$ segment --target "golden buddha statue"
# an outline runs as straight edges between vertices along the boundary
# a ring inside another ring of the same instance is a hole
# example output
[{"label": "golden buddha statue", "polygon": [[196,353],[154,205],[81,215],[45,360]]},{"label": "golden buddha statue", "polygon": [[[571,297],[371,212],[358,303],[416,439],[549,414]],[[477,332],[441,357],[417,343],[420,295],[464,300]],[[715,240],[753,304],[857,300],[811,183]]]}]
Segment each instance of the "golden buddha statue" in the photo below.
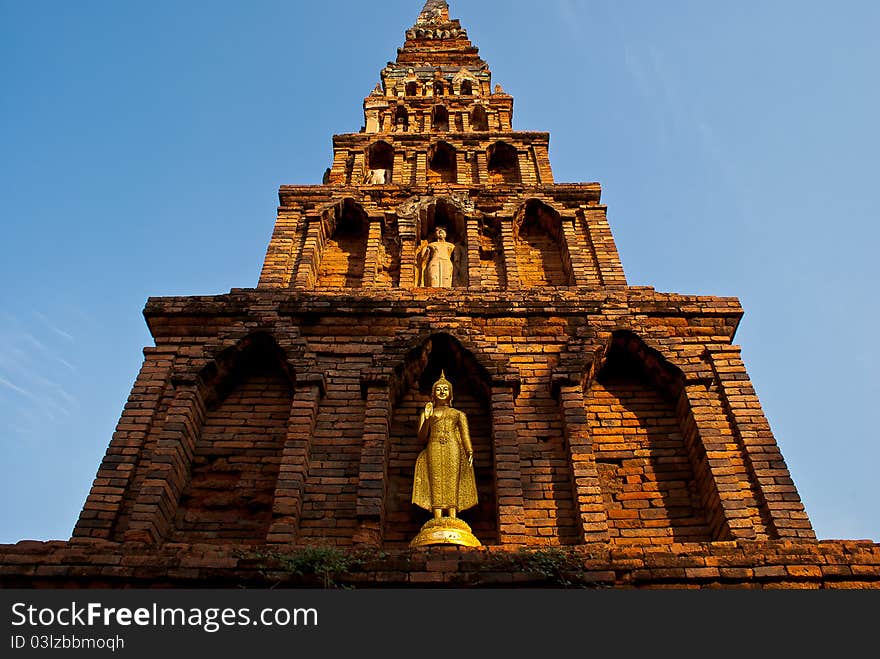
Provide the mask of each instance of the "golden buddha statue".
[{"label": "golden buddha statue", "polygon": [[411,543],[412,547],[438,544],[451,544],[469,546],[480,546],[480,542],[474,537],[469,526],[457,517],[457,513],[476,505],[478,500],[473,464],[473,452],[466,415],[451,406],[453,395],[452,386],[441,370],[441,376],[432,386],[431,399],[420,414],[418,425],[418,438],[427,445],[419,455],[416,462],[412,496],[412,503],[433,512],[433,518],[424,525],[416,538]]}]

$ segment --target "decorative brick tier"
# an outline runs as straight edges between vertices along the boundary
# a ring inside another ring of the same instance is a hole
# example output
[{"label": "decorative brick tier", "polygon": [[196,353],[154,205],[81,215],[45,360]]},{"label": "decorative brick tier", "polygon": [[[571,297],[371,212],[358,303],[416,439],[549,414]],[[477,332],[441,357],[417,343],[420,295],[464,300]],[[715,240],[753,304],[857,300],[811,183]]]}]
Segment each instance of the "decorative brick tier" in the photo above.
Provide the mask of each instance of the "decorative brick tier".
[{"label": "decorative brick tier", "polygon": [[425,520],[409,502],[413,466],[418,449],[413,424],[427,384],[443,368],[456,384],[456,403],[470,415],[481,504],[463,515],[485,545],[574,545],[599,540],[618,546],[735,539],[814,538],[809,522],[730,339],[742,314],[736,299],[660,294],[648,288],[603,289],[571,287],[550,292],[378,291],[369,298],[353,294],[238,289],[225,296],[150,299],[145,314],[157,346],[146,350],[146,361],[73,536],[118,541],[365,545],[403,549]]}]

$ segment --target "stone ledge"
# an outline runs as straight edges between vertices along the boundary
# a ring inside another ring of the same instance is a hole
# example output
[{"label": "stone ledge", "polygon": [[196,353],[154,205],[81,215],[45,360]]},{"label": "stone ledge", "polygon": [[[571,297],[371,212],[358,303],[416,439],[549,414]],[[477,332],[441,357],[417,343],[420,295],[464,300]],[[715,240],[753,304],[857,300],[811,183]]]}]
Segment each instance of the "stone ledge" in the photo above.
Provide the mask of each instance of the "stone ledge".
[{"label": "stone ledge", "polygon": [[[254,546],[191,545],[170,543],[157,547],[142,544],[76,540],[69,542],[22,541],[14,545],[0,545],[0,588],[159,588],[244,587],[249,588],[342,586],[360,588],[454,587],[458,588],[537,587],[626,588],[880,589],[880,545],[869,541],[748,541],[676,544],[664,546],[630,547],[587,545],[558,548],[457,548],[437,547],[410,550],[340,549],[266,545]],[[329,575],[315,566],[334,565]]]},{"label": "stone ledge", "polygon": [[524,291],[520,290],[414,289],[331,289],[307,291],[268,288],[250,289],[232,289],[229,293],[207,296],[149,297],[143,313],[148,318],[165,315],[227,315],[245,314],[255,305],[277,307],[281,313],[314,313],[331,314],[361,312],[409,315],[448,308],[460,311],[466,308],[470,314],[487,315],[528,313],[578,315],[586,313],[600,313],[606,308],[643,315],[716,316],[738,319],[744,314],[739,300],[734,297],[701,296],[659,292],[647,287],[561,287],[550,290]]}]

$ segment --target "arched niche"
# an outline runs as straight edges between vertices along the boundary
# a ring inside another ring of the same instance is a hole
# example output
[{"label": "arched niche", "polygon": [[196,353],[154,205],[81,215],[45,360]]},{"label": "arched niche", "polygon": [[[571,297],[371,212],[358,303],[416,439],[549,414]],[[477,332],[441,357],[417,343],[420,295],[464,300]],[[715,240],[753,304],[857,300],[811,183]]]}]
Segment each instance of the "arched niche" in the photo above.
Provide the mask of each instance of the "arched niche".
[{"label": "arched niche", "polygon": [[395,130],[406,132],[409,130],[409,114],[406,107],[403,105],[396,105],[394,113],[394,120]]},{"label": "arched niche", "polygon": [[362,286],[369,229],[368,217],[363,208],[352,199],[347,199],[324,212],[322,218],[325,240],[321,251],[319,275],[316,284],[317,288],[354,288]]},{"label": "arched niche", "polygon": [[589,431],[601,487],[602,498],[607,511],[610,539],[614,545],[714,541],[706,502],[717,498],[717,492],[713,493],[704,452],[688,434],[690,409],[684,392],[684,377],[681,371],[630,331],[617,331],[613,336],[587,390],[585,401]]},{"label": "arched niche", "polygon": [[446,142],[442,141],[431,146],[428,155],[428,163],[427,180],[429,184],[454,183],[457,181],[457,154],[456,149]]},{"label": "arched niche", "polygon": [[498,142],[489,147],[487,156],[488,166],[489,182],[495,184],[521,184],[521,175],[517,150],[512,146],[504,142]]},{"label": "arched niche", "polygon": [[488,117],[485,108],[481,105],[476,105],[471,112],[470,122],[471,126],[474,131],[482,131],[484,132],[489,130]]},{"label": "arched niche", "polygon": [[432,115],[432,124],[433,130],[441,132],[448,132],[450,127],[449,115],[447,109],[442,105],[438,105],[433,108]]},{"label": "arched niche", "polygon": [[419,84],[415,81],[410,81],[405,83],[405,96],[417,96],[419,93]]},{"label": "arched niche", "polygon": [[[468,218],[461,206],[453,199],[445,197],[439,197],[434,199],[429,203],[422,205],[418,217],[418,226],[417,231],[418,241],[417,252],[422,255],[427,245],[436,238],[436,231],[440,226],[446,230],[446,241],[456,245],[456,262],[458,267],[453,276],[452,284],[454,288],[461,287],[467,287],[469,279],[468,274],[468,265],[466,256],[468,247],[467,233],[466,229]],[[417,265],[418,269],[416,286],[425,286],[423,269],[425,263],[417,257]]]},{"label": "arched niche", "polygon": [[444,80],[440,79],[434,79],[433,83],[434,95],[437,96],[441,96],[445,95],[445,88],[446,86]]},{"label": "arched niche", "polygon": [[271,522],[273,505],[290,412],[294,375],[284,352],[269,334],[260,332],[248,336],[234,347],[223,352],[201,371],[199,388],[205,409],[204,422],[198,432],[191,461],[189,479],[179,498],[169,542],[232,544],[256,544],[264,542]]},{"label": "arched niche", "polygon": [[452,88],[455,93],[464,96],[471,96],[479,94],[480,84],[472,72],[465,67],[462,67],[452,80]]},{"label": "arched niche", "polygon": [[470,526],[482,543],[488,545],[496,543],[498,533],[492,438],[490,379],[486,370],[472,353],[462,346],[458,339],[442,332],[431,336],[407,354],[404,361],[397,369],[397,383],[390,427],[390,448],[384,538],[387,547],[405,547],[432,514],[411,503],[413,477],[416,459],[423,446],[416,435],[419,413],[430,399],[431,386],[440,377],[441,369],[453,386],[453,406],[467,415],[474,455],[474,464],[479,502],[477,506],[459,514]]},{"label": "arched niche", "polygon": [[479,219],[478,224],[480,271],[480,286],[486,289],[502,289],[508,286],[506,265],[504,259],[503,241],[500,222],[497,217],[486,216]]},{"label": "arched niche", "polygon": [[518,272],[521,285],[525,287],[556,286],[570,286],[572,281],[570,262],[562,231],[561,218],[558,212],[540,200],[533,199],[526,202],[519,210],[514,218],[514,238]]},{"label": "arched niche", "polygon": [[380,241],[377,249],[376,286],[383,288],[396,288],[400,286],[401,264],[401,242],[397,220],[386,217],[382,224]]},{"label": "arched niche", "polygon": [[394,150],[392,146],[384,141],[378,141],[370,146],[367,151],[367,156],[368,180],[377,183],[381,182],[389,185],[392,181],[394,162]]}]

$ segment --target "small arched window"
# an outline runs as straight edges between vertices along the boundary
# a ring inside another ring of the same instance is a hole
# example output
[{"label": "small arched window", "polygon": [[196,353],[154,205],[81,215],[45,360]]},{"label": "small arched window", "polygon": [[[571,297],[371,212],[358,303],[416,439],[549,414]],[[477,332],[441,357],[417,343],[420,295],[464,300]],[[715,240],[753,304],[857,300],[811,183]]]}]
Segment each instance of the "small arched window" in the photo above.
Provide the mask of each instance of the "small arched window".
[{"label": "small arched window", "polygon": [[366,176],[366,182],[373,184],[391,184],[392,178],[394,159],[394,150],[387,142],[379,141],[370,146],[367,153],[367,158],[368,172]]},{"label": "small arched window", "polygon": [[468,96],[473,95],[473,88],[471,80],[463,80],[460,87],[461,95],[466,95]]},{"label": "small arched window", "polygon": [[445,142],[440,142],[430,148],[427,177],[429,183],[455,183],[457,180],[457,158],[455,148]]},{"label": "small arched window", "polygon": [[316,286],[320,288],[351,288],[363,286],[364,267],[369,230],[369,221],[364,209],[351,199],[347,199],[332,210],[326,219],[329,237],[323,246],[320,262],[320,270]]},{"label": "small arched window", "polygon": [[471,125],[473,130],[478,131],[488,131],[488,116],[483,106],[477,105],[473,110],[471,114]]},{"label": "small arched window", "polygon": [[395,124],[396,130],[408,131],[409,127],[409,122],[408,113],[406,107],[402,105],[397,105],[395,112]]},{"label": "small arched window", "polygon": [[514,238],[518,268],[521,284],[526,287],[561,286],[569,286],[573,284],[570,260],[562,233],[561,219],[559,213],[539,200],[532,199],[514,216]]},{"label": "small arched window", "polygon": [[490,147],[488,151],[488,167],[489,179],[491,183],[496,183],[517,184],[521,182],[518,154],[515,148],[503,142],[498,142]]},{"label": "small arched window", "polygon": [[405,86],[405,92],[406,96],[418,96],[418,86],[416,82],[408,82]]},{"label": "small arched window", "polygon": [[432,125],[434,130],[444,132],[449,132],[449,117],[448,112],[444,106],[439,105],[434,108],[432,115]]}]

